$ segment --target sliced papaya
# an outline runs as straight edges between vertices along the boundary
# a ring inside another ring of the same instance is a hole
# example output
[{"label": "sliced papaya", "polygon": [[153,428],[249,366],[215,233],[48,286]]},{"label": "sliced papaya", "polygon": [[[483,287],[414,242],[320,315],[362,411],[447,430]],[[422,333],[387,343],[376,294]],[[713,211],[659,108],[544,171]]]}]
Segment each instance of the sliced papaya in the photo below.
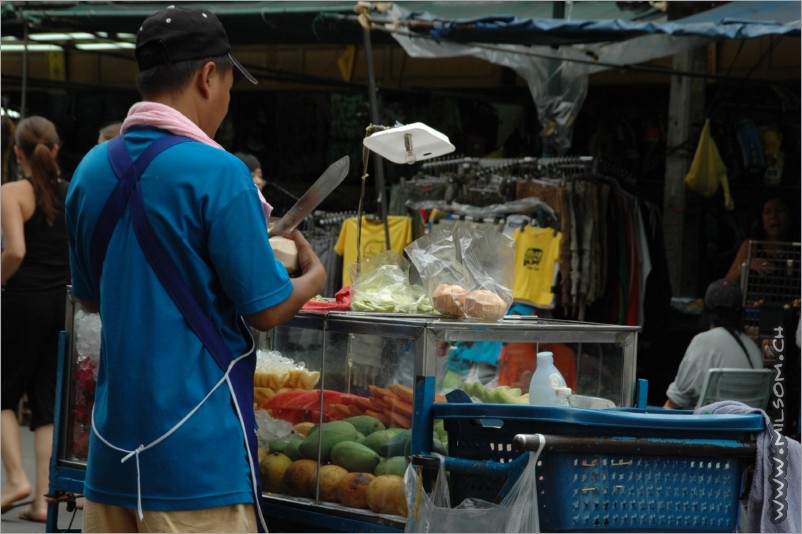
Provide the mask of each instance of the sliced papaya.
[{"label": "sliced papaya", "polygon": [[390,422],[390,426],[396,426],[407,429],[411,428],[412,424],[411,419],[403,415],[398,412],[389,412]]},{"label": "sliced papaya", "polygon": [[385,400],[389,403],[389,407],[391,411],[400,413],[408,418],[411,418],[413,414],[413,408],[412,404],[401,399],[397,397],[385,397]]},{"label": "sliced papaya", "polygon": [[412,404],[413,400],[414,393],[412,388],[403,384],[396,383],[394,384],[390,384],[388,387],[393,393],[402,399]]}]

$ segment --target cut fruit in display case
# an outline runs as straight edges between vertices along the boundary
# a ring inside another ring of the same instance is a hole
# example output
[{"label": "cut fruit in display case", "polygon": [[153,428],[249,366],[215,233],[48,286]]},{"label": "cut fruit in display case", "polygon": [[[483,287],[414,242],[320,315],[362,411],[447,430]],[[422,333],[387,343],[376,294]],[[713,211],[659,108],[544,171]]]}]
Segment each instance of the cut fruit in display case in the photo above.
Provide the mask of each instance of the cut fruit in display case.
[{"label": "cut fruit in display case", "polygon": [[258,350],[257,355],[257,363],[254,378],[254,402],[258,406],[280,393],[298,390],[310,390],[316,387],[320,379],[320,371],[308,371],[303,363],[299,364],[275,351]]}]

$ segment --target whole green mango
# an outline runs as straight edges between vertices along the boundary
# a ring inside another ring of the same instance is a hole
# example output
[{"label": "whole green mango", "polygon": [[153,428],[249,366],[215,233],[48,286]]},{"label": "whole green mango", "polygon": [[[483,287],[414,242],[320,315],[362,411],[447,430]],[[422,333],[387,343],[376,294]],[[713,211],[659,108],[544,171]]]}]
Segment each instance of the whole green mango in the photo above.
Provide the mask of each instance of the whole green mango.
[{"label": "whole green mango", "polygon": [[409,461],[406,456],[395,456],[382,460],[376,467],[374,474],[378,476],[394,474],[403,477],[409,464]]},{"label": "whole green mango", "polygon": [[341,466],[350,472],[361,472],[372,473],[381,460],[380,456],[373,450],[361,444],[351,441],[343,441],[333,446],[331,450],[331,463]]},{"label": "whole green mango", "polygon": [[318,445],[320,445],[320,459],[321,463],[329,463],[330,455],[333,446],[344,441],[355,441],[357,438],[357,430],[352,424],[345,421],[331,421],[318,426],[311,430],[307,436],[299,446],[299,451],[305,458],[318,460]]},{"label": "whole green mango", "polygon": [[268,443],[268,449],[269,453],[283,453],[286,449],[292,438],[275,438]]},{"label": "whole green mango", "polygon": [[375,417],[367,415],[360,415],[343,419],[356,427],[357,431],[361,432],[364,436],[368,436],[374,432],[378,431],[385,430],[385,426],[380,420]]},{"label": "whole green mango", "polygon": [[380,447],[387,441],[397,435],[404,432],[404,429],[398,428],[389,428],[389,429],[377,431],[367,436],[363,444],[378,453],[380,453]]},{"label": "whole green mango", "polygon": [[284,453],[294,461],[297,460],[304,459],[303,454],[299,451],[300,446],[304,441],[300,438],[291,438],[289,442],[284,449]]},{"label": "whole green mango", "polygon": [[379,453],[384,457],[389,457],[409,454],[409,449],[411,442],[411,430],[406,429],[384,442],[379,448]]}]

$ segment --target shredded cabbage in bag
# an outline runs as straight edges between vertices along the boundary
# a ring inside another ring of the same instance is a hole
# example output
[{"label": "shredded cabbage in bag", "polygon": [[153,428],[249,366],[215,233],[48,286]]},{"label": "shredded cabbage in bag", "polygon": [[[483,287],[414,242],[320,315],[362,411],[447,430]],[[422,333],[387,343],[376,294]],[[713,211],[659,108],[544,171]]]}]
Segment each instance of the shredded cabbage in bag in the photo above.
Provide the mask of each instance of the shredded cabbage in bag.
[{"label": "shredded cabbage in bag", "polygon": [[411,313],[432,314],[434,310],[430,299],[422,287],[413,285],[409,282],[408,271],[408,263],[399,254],[390,252],[372,258],[362,266],[362,270],[358,276],[353,277],[354,281],[351,287],[352,297],[351,310],[369,312],[400,313]]}]

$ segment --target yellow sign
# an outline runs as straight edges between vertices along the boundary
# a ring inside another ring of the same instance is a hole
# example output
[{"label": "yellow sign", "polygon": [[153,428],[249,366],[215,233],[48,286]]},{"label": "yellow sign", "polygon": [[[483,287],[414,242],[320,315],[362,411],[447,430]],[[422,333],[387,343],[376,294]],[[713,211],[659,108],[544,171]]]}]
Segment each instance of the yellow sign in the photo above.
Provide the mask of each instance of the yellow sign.
[{"label": "yellow sign", "polygon": [[66,81],[64,52],[60,50],[58,51],[51,51],[47,52],[48,74],[49,79],[55,81]]},{"label": "yellow sign", "polygon": [[353,74],[354,64],[356,49],[356,45],[348,45],[339,55],[337,59],[337,64],[344,80],[350,82]]}]

